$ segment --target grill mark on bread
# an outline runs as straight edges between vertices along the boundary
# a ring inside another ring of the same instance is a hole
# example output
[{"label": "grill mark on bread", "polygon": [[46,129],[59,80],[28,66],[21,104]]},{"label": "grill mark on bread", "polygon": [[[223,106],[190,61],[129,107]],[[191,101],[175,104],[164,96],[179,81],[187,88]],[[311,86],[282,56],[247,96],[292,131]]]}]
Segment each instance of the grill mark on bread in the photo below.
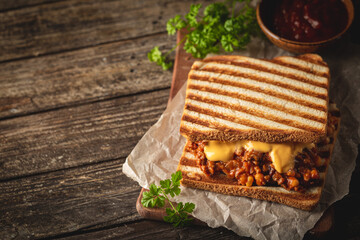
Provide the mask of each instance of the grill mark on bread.
[{"label": "grill mark on bread", "polygon": [[319,59],[315,59],[313,54],[303,54],[305,55],[301,55],[294,58],[296,58],[310,62],[314,64],[322,65],[323,66],[327,67],[327,64]]},{"label": "grill mark on bread", "polygon": [[[219,99],[218,95],[213,93],[202,95],[203,92],[199,91],[194,91],[188,94],[188,99],[194,100],[198,102],[202,102],[210,104],[209,109],[213,103],[213,105],[220,106],[230,111],[237,110],[240,112],[245,113],[262,118],[264,119],[258,119],[259,121],[268,120],[275,122],[280,123],[297,128],[305,129],[309,126],[316,125],[312,128],[318,130],[316,131],[322,130],[324,125],[326,124],[326,120],[313,122],[314,120],[295,115],[289,114],[285,112],[275,109],[271,110],[265,105],[258,105],[257,103],[249,102],[243,102],[243,104],[240,102],[235,102],[239,99],[232,99],[228,96],[222,96],[226,99]],[[239,100],[242,101],[247,101],[245,100]],[[187,101],[188,103],[192,101]],[[237,115],[236,113],[233,115]]]},{"label": "grill mark on bread", "polygon": [[[249,72],[250,74],[261,75],[265,75],[269,78],[283,78],[284,80],[307,83],[313,85],[322,87],[327,88],[328,84],[328,78],[314,74],[313,72],[325,73],[329,73],[328,68],[323,66],[311,64],[304,64],[310,66],[307,68],[311,70],[304,71],[293,68],[286,67],[273,62],[273,60],[262,60],[250,58],[240,57],[231,61],[224,59],[225,60],[217,59],[205,59],[201,61],[195,62],[194,67],[199,67],[200,64],[202,68],[213,66],[220,68],[235,68],[234,72],[235,71],[239,71],[244,73]],[[297,63],[301,61],[304,62],[303,60],[298,60],[298,59],[294,61]],[[292,76],[287,78],[287,75]],[[321,70],[318,68],[323,68]]]},{"label": "grill mark on bread", "polygon": [[[265,125],[263,124],[258,121],[249,120],[244,118],[240,118],[239,116],[234,116],[218,112],[208,108],[199,107],[192,104],[187,103],[185,106],[185,109],[191,112],[194,112],[209,116],[210,117],[216,118],[228,121],[242,125],[252,128],[255,128],[264,131],[278,130],[279,131],[283,129],[279,127]],[[239,129],[228,126],[224,126],[226,125],[218,122],[212,122],[211,124],[217,128],[215,129],[218,129],[224,131],[227,129],[233,130],[237,130]],[[197,122],[200,120],[201,116],[200,117],[196,119],[194,123],[198,124],[201,122]],[[286,125],[286,124],[278,122],[274,122],[272,121],[275,125],[276,123],[281,124]],[[295,127],[287,125],[288,127],[292,128],[296,128]],[[248,112],[244,112],[242,113],[249,114]],[[189,113],[188,111],[185,115]],[[272,120],[267,120],[270,121]]]},{"label": "grill mark on bread", "polygon": [[[248,101],[271,108],[292,114],[293,115],[302,117],[315,121],[322,123],[326,123],[326,115],[325,113],[324,117],[320,117],[314,113],[314,115],[311,115],[304,111],[299,111],[299,109],[293,109],[287,108],[282,105],[274,103],[271,102],[266,100],[260,99],[247,95],[243,94],[239,94],[232,92],[225,91],[220,89],[217,89],[206,86],[201,86],[195,85],[193,83],[189,84],[188,89],[193,89],[195,90],[208,92],[220,95],[228,96],[230,97]],[[197,96],[189,91],[189,92],[188,96],[192,99],[196,100]],[[306,105],[302,105],[302,106],[307,107]]]},{"label": "grill mark on bread", "polygon": [[[320,128],[313,127],[305,123],[302,123],[295,120],[282,118],[262,111],[256,110],[252,108],[243,107],[239,105],[235,106],[223,101],[216,100],[209,98],[196,96],[199,98],[194,100],[199,101],[209,104],[222,107],[233,111],[234,110],[261,118],[258,121],[245,119],[238,116],[232,115],[228,115],[227,113],[223,113],[199,106],[193,105],[197,103],[192,103],[186,102],[185,109],[192,111],[201,113],[215,117],[221,118],[226,120],[243,124],[248,126],[257,128],[263,130],[268,130],[276,128],[274,126],[268,126],[259,122],[265,122],[260,120],[266,119],[274,123],[278,123],[282,124],[307,131],[311,131],[316,132],[323,130]],[[194,99],[194,95],[191,95],[187,98]],[[277,128],[281,127],[276,127]]]},{"label": "grill mark on bread", "polygon": [[[292,85],[288,84],[289,83],[274,81],[273,79],[265,78],[267,77],[262,77],[257,75],[244,73],[230,70],[231,69],[224,69],[217,67],[209,67],[205,66],[200,69],[194,68],[194,70],[219,74],[224,74],[238,77],[245,78],[256,81],[270,84],[276,86],[292,90],[309,96],[314,97],[320,98],[326,100],[327,96],[325,93],[319,93],[312,90],[308,88],[306,89]],[[189,77],[189,78],[198,77],[195,73],[191,71]]]},{"label": "grill mark on bread", "polygon": [[[307,70],[305,71],[310,70],[310,72],[315,72],[321,74],[325,73],[329,75],[329,70],[328,66],[322,59],[319,55],[311,54],[306,54],[306,56],[302,54],[302,58],[297,57],[285,56],[279,56],[272,59],[260,59],[258,60],[269,62],[275,62],[280,59],[282,63],[287,63],[287,64],[306,69]],[[249,57],[230,55],[226,55],[228,56],[218,56],[208,57],[203,60],[215,60],[220,59],[229,62],[235,61],[239,59],[254,59]]]},{"label": "grill mark on bread", "polygon": [[[190,81],[192,78],[195,80],[210,82],[214,82],[219,83],[225,85],[238,87],[266,94],[279,98],[312,108],[322,111],[326,111],[326,107],[323,105],[317,104],[314,102],[308,101],[304,99],[299,99],[293,96],[287,95],[279,91],[277,92],[270,89],[262,89],[259,87],[253,86],[246,83],[235,82],[230,80],[224,80],[220,78],[208,76],[201,76],[191,73],[190,73],[189,77]],[[187,84],[190,84],[191,80],[190,82]]]},{"label": "grill mark on bread", "polygon": [[[183,115],[182,121],[183,122],[180,127],[180,133],[185,136],[187,136],[187,139],[195,142],[206,139],[207,140],[230,141],[236,141],[240,139],[231,139],[236,135],[237,136],[245,131],[246,133],[250,130],[243,130],[245,129],[240,130],[232,129],[228,127],[224,127],[216,122],[214,125],[208,121],[203,121],[197,118],[186,115]],[[210,128],[217,127],[211,131],[203,131],[193,128],[185,123],[195,124],[200,126],[204,126]],[[262,130],[255,129],[253,131],[260,131]],[[260,140],[255,138],[252,140]],[[246,138],[241,138],[242,140]],[[278,133],[282,131],[278,131]],[[223,134],[226,133],[226,135]]]},{"label": "grill mark on bread", "polygon": [[204,59],[203,62],[210,63],[215,63],[224,64],[242,67],[269,73],[277,75],[283,77],[289,78],[293,80],[299,81],[310,84],[320,87],[327,88],[327,83],[325,82],[323,83],[314,81],[312,78],[315,77],[328,78],[327,74],[317,72],[313,72],[306,68],[292,67],[295,65],[288,65],[280,64],[273,60],[255,60],[258,61],[262,61],[269,64],[277,64],[277,67],[284,68],[291,68],[287,70],[294,70],[299,71],[299,70],[307,75],[315,75],[306,77],[300,75],[301,73],[297,74],[288,72],[286,72],[287,69],[278,70],[273,66],[269,66],[248,62],[246,58],[242,59],[245,60],[241,62],[238,60],[230,61],[226,59],[217,58],[215,59]]},{"label": "grill mark on bread", "polygon": [[[298,65],[288,62],[287,61],[280,58],[277,59],[269,60],[268,61],[287,67],[293,68],[298,70],[311,73],[315,75],[327,78],[331,77],[330,76],[328,72],[322,72],[314,70],[312,68],[304,66],[305,65]],[[325,85],[324,87],[326,87]]]}]

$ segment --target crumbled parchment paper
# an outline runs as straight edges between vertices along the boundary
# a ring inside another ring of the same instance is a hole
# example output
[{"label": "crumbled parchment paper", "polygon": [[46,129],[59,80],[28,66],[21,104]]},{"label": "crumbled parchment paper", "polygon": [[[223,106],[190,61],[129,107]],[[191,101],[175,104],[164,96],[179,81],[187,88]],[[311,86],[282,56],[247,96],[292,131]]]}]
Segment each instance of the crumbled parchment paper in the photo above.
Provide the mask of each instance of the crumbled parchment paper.
[{"label": "crumbled parchment paper", "polygon": [[[320,203],[313,211],[309,212],[274,203],[243,197],[236,197],[200,190],[182,187],[182,192],[174,201],[193,202],[197,206],[192,215],[205,222],[211,227],[223,226],[242,236],[250,236],[256,239],[301,239],[308,230],[312,228],[329,205],[345,196],[348,192],[351,175],[355,167],[355,161],[357,154],[357,146],[359,142],[360,90],[360,46],[350,44],[344,39],[337,49],[320,54],[328,63],[331,70],[331,76],[330,96],[340,109],[342,115],[340,131],[336,142],[323,193]],[[123,172],[129,177],[138,182],[141,187],[148,188],[152,182],[158,184],[160,180],[168,178],[176,169],[186,141],[179,133],[180,121],[183,109],[185,96],[185,84],[169,105],[156,124],[149,129],[128,157],[123,167]],[[245,52],[240,52],[236,54],[269,59],[278,56],[291,54],[274,46],[266,40],[254,40]]]}]

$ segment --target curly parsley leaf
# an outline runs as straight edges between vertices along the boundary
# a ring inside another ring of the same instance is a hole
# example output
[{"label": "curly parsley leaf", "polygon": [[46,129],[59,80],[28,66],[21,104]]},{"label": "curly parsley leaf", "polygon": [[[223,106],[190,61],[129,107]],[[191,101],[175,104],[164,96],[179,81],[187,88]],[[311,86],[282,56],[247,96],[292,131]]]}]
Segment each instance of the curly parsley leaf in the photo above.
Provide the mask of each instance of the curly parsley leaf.
[{"label": "curly parsley leaf", "polygon": [[185,21],[182,19],[180,15],[177,15],[173,18],[168,20],[167,25],[166,24],[167,31],[169,35],[173,35],[175,34],[177,30],[179,30],[183,28],[187,25]]},{"label": "curly parsley leaf", "polygon": [[197,20],[196,18],[202,5],[200,4],[192,4],[190,8],[190,12],[185,15],[185,19],[187,20],[187,24],[192,28],[197,26],[198,24]]},{"label": "curly parsley leaf", "polygon": [[173,63],[171,62],[167,62],[166,57],[167,56],[162,55],[162,52],[158,49],[160,48],[156,46],[147,54],[148,58],[151,62],[155,62],[155,63],[163,68],[163,70],[167,70],[172,67]]},{"label": "curly parsley leaf", "polygon": [[217,22],[221,22],[225,21],[228,17],[230,13],[225,3],[221,3],[217,2],[219,3],[214,3],[207,6],[204,11],[204,19],[202,19],[206,22],[209,22],[214,19],[216,19]]},{"label": "curly parsley leaf", "polygon": [[221,40],[222,47],[223,47],[225,51],[230,52],[232,52],[234,49],[233,45],[234,46],[238,45],[238,41],[232,34],[228,34],[226,35],[222,35]]},{"label": "curly parsley leaf", "polygon": [[160,181],[160,186],[156,186],[155,184],[151,184],[148,192],[143,192],[143,196],[141,202],[143,206],[148,207],[163,207],[165,204],[165,198],[169,203],[172,208],[166,208],[166,216],[164,216],[164,221],[172,223],[174,227],[184,226],[190,223],[193,219],[188,214],[192,213],[196,205],[188,202],[184,204],[181,202],[175,206],[171,203],[169,199],[168,194],[172,197],[180,194],[181,190],[179,187],[182,176],[181,171],[177,171],[171,175],[171,179],[168,179]]}]

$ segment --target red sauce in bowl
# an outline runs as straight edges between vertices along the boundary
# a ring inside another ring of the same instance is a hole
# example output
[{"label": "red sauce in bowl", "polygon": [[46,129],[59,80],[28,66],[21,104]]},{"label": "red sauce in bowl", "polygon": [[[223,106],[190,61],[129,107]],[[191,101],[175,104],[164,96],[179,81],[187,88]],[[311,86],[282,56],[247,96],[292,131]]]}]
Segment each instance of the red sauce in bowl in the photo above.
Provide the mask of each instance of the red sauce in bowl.
[{"label": "red sauce in bowl", "polygon": [[346,8],[344,4],[341,0],[283,0],[277,3],[274,14],[273,21],[273,27],[275,31],[281,37],[286,39],[304,42],[315,42],[328,39],[336,35],[346,28],[348,17]]}]

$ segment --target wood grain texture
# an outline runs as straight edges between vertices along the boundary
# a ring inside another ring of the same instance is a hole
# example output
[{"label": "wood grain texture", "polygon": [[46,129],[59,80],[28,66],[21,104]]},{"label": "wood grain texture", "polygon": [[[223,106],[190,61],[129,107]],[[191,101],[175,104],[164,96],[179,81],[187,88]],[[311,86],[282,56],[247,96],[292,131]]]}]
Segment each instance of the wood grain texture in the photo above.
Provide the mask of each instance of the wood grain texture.
[{"label": "wood grain texture", "polygon": [[0,117],[16,116],[39,111],[82,103],[95,101],[157,89],[170,87],[171,81],[171,71],[162,71],[162,68],[148,61],[146,54],[153,46],[158,45],[162,49],[169,49],[174,42],[165,34],[155,35],[156,36],[142,38],[132,41],[125,41],[64,53],[25,60],[0,64]]},{"label": "wood grain texture", "polygon": [[143,135],[158,119],[166,106],[169,90],[165,89],[153,92],[88,104],[75,107],[67,108],[11,119],[0,121],[0,179],[6,179],[72,167],[104,161],[127,156],[135,145]]},{"label": "wood grain texture", "polygon": [[77,231],[83,231],[94,228],[100,228],[104,225],[116,225],[139,219],[135,206],[136,199],[140,188],[137,183],[127,178],[122,172],[122,165],[125,159],[121,159],[72,169],[63,170],[6,182],[0,182],[0,224],[1,234],[0,239],[22,239],[46,237]]},{"label": "wood grain texture", "polygon": [[195,2],[188,0],[184,1],[168,0],[159,1],[157,0],[135,1],[119,0],[107,0],[103,1],[91,0],[69,0],[15,10],[0,13],[0,61],[4,61],[8,60],[40,55],[68,50],[93,46],[99,44],[134,38],[151,34],[162,32],[166,31],[166,22],[176,14],[183,14],[189,10],[190,4]]},{"label": "wood grain texture", "polygon": [[33,6],[37,6],[41,4],[45,4],[54,2],[65,1],[63,0],[10,0],[12,1],[6,0],[0,0],[0,10],[1,12],[18,9],[20,8],[24,8]]},{"label": "wood grain texture", "polygon": [[197,239],[221,239],[230,240],[234,239],[239,240],[251,239],[252,238],[241,237],[237,235],[231,231],[224,228],[218,228],[214,229],[207,227],[198,226],[194,226],[182,228],[174,228],[169,224],[161,222],[157,222],[148,220],[142,220],[108,229],[76,235],[68,237],[60,238],[65,240],[80,239],[96,239],[100,240],[111,239],[142,239],[146,240],[159,239],[182,239],[186,240]]}]

